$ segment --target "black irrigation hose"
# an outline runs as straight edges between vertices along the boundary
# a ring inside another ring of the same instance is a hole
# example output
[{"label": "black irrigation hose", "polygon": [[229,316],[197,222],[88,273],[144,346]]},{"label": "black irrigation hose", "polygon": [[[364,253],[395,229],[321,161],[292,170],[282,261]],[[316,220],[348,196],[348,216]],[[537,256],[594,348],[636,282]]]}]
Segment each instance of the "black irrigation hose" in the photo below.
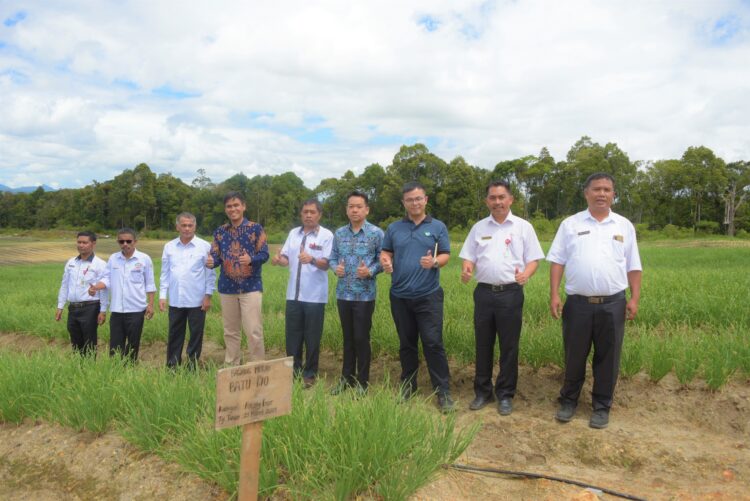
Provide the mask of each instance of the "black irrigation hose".
[{"label": "black irrigation hose", "polygon": [[474,472],[492,473],[522,477],[533,479],[545,479],[575,485],[580,487],[596,489],[604,493],[626,499],[637,501],[647,501],[646,499],[628,494],[619,492],[606,488],[600,487],[574,480],[534,473],[513,471],[493,468],[486,468],[460,464],[452,464],[447,467],[459,470]]}]

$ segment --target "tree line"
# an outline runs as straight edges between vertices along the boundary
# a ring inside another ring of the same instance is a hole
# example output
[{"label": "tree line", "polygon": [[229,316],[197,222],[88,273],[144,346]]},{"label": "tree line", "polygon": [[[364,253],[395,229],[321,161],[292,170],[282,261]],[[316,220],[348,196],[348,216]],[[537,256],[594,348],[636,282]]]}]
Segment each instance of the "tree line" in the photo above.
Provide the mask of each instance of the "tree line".
[{"label": "tree line", "polygon": [[486,183],[493,179],[508,179],[515,191],[514,213],[544,227],[586,207],[581,188],[586,176],[599,171],[613,174],[617,183],[614,209],[644,229],[687,228],[695,232],[737,234],[750,232],[750,213],[747,209],[747,200],[750,195],[750,161],[726,163],[705,146],[689,147],[679,159],[634,162],[614,143],[598,144],[585,135],[573,145],[563,160],[555,160],[545,147],[538,154],[500,162],[491,170],[471,165],[460,155],[447,162],[431,152],[422,144],[401,147],[387,167],[372,163],[357,176],[349,169],[339,178],[325,178],[312,190],[294,173],[248,177],[240,173],[216,184],[201,170],[189,185],[169,173],[156,175],[145,162],[124,171],[112,180],[93,183],[82,188],[45,192],[41,187],[31,193],[2,193],[0,200],[0,227],[25,229],[84,228],[106,232],[126,225],[140,231],[173,230],[175,216],[184,210],[197,214],[199,233],[208,234],[225,220],[222,199],[227,190],[241,191],[247,199],[247,217],[264,225],[269,232],[283,232],[297,224],[300,202],[314,196],[322,201],[325,225],[332,228],[344,224],[346,195],[357,188],[370,196],[370,221],[383,226],[402,216],[401,187],[406,181],[417,180],[425,186],[429,199],[428,212],[443,221],[451,229],[466,229],[488,213],[483,201]]}]

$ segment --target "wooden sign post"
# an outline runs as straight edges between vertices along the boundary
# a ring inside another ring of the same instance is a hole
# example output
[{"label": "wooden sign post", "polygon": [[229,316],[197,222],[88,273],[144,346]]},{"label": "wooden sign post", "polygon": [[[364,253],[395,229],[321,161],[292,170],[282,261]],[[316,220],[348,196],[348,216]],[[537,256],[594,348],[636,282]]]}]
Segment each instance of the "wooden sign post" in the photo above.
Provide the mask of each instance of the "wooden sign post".
[{"label": "wooden sign post", "polygon": [[293,380],[293,357],[287,357],[281,359],[253,362],[244,365],[223,369],[217,372],[217,393],[215,430],[236,426],[243,425],[240,465],[238,501],[257,500],[258,490],[263,420],[291,413],[291,403]]}]

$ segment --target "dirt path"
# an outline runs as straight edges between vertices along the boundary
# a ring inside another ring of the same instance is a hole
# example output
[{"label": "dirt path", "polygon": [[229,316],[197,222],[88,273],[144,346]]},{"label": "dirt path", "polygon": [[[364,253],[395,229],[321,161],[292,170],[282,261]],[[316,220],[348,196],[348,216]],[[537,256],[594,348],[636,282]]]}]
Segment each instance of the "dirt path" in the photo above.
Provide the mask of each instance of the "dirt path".
[{"label": "dirt path", "polygon": [[[454,393],[459,403],[458,420],[461,427],[481,419],[482,430],[458,462],[483,467],[539,473],[581,481],[647,499],[708,500],[750,500],[750,386],[746,380],[733,380],[719,392],[711,392],[699,383],[682,388],[671,375],[654,385],[644,375],[620,381],[609,426],[605,431],[588,428],[588,400],[582,401],[575,419],[565,426],[554,422],[554,398],[560,386],[560,370],[548,367],[535,372],[523,366],[512,416],[500,417],[492,405],[474,413],[466,409],[473,395],[472,384],[473,367],[453,368]],[[0,499],[57,499],[62,493],[65,499],[223,499],[216,488],[178,472],[175,466],[136,451],[111,433],[98,437],[45,424],[28,423],[21,427],[0,426]],[[465,500],[486,499],[596,499],[596,495],[580,487],[544,480],[525,480],[491,474],[476,474],[447,469],[432,483],[420,490],[413,499]],[[0,334],[0,349],[28,351],[50,344],[67,349],[66,342],[13,334]],[[381,356],[373,362],[372,379],[379,382],[387,372],[392,381],[398,378],[398,361]],[[162,365],[165,349],[162,342],[142,347],[142,363]],[[321,371],[332,383],[340,369],[340,358],[330,353],[322,354]],[[204,348],[204,357],[221,362],[224,349],[210,342]],[[427,388],[426,379],[420,380],[420,388]],[[618,499],[605,493],[600,499]]]}]

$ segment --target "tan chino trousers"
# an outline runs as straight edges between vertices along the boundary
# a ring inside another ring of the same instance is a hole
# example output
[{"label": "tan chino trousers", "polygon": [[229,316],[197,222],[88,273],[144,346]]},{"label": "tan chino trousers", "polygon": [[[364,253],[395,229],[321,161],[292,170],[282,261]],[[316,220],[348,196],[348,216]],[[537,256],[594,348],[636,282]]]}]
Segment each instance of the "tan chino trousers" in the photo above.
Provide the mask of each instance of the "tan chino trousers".
[{"label": "tan chino trousers", "polygon": [[245,333],[248,339],[248,361],[264,360],[265,356],[262,317],[262,291],[234,294],[220,294],[226,351],[225,356],[225,364],[232,366],[241,365],[241,343],[242,337],[241,328]]}]

